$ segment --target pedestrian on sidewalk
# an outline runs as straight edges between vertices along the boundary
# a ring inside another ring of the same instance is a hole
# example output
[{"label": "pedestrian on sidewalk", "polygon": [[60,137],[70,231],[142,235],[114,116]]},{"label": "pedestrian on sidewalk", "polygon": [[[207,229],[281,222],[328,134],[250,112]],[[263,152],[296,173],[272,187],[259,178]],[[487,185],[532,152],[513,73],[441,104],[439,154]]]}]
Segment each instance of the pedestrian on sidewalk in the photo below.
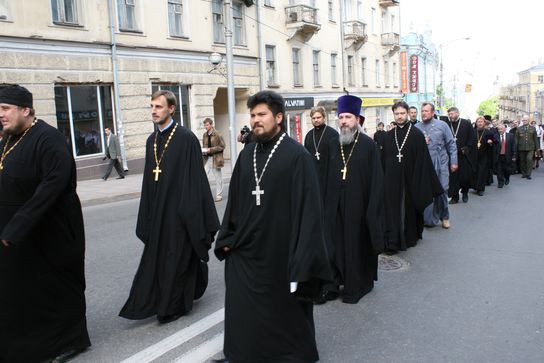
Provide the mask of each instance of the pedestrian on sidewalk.
[{"label": "pedestrian on sidewalk", "polygon": [[322,199],[320,195],[318,179],[312,158],[302,145],[286,135],[285,112],[285,101],[280,95],[271,91],[262,91],[250,97],[247,104],[250,111],[254,142],[243,149],[240,154],[230,182],[229,197],[222,225],[215,247],[215,254],[221,260],[225,260],[225,281],[226,285],[224,354],[226,358],[218,361],[242,363],[265,362],[315,362],[319,360],[316,344],[312,298],[316,296],[323,281],[328,281],[331,277],[324,240]]},{"label": "pedestrian on sidewalk", "polygon": [[20,363],[49,361],[66,362],[90,346],[86,318],[84,263],[85,247],[84,225],[80,202],[76,190],[76,169],[73,157],[63,136],[59,131],[42,120],[36,119],[32,95],[25,87],[9,86],[0,90],[0,118],[5,134],[0,146],[2,152],[0,165],[0,362]]},{"label": "pedestrian on sidewalk", "polygon": [[102,179],[107,180],[114,166],[118,175],[118,179],[123,179],[125,178],[123,170],[120,163],[121,154],[119,142],[117,136],[113,133],[109,127],[105,127],[106,143],[106,155],[103,160],[108,159],[108,164],[106,168],[106,171]]},{"label": "pedestrian on sidewalk", "polygon": [[194,300],[202,296],[207,286],[208,273],[207,262],[209,258],[208,253],[219,225],[219,221],[203,165],[199,141],[193,133],[175,122],[172,117],[176,108],[176,96],[171,92],[164,89],[154,92],[151,98],[151,109],[153,122],[158,129],[148,137],[146,144],[146,153],[141,196],[136,229],[136,235],[145,245],[140,263],[127,301],[119,314],[126,319],[143,319],[156,315],[159,323],[167,323],[175,320],[192,310]]},{"label": "pedestrian on sidewalk", "polygon": [[533,157],[537,154],[537,150],[539,146],[539,142],[536,129],[533,126],[529,125],[529,116],[525,114],[522,118],[522,125],[517,128],[516,135],[516,143],[519,155],[522,177],[530,180],[533,167]]},{"label": "pedestrian on sidewalk", "polygon": [[223,182],[221,170],[224,165],[224,159],[223,152],[225,148],[225,143],[222,136],[214,127],[212,119],[206,118],[203,122],[206,131],[203,135],[203,145],[202,152],[205,166],[207,169],[212,171],[215,181],[216,186],[215,191],[215,201],[218,202],[222,200]]},{"label": "pedestrian on sidewalk", "polygon": [[431,159],[437,175],[444,191],[440,196],[434,198],[433,203],[425,208],[424,213],[424,224],[429,227],[433,227],[442,222],[442,227],[446,229],[450,228],[450,218],[448,206],[448,197],[447,192],[449,188],[449,179],[450,171],[455,172],[458,168],[458,158],[457,147],[451,129],[443,122],[434,118],[435,110],[434,104],[426,102],[421,105],[421,113],[422,121],[415,125],[424,135]]}]

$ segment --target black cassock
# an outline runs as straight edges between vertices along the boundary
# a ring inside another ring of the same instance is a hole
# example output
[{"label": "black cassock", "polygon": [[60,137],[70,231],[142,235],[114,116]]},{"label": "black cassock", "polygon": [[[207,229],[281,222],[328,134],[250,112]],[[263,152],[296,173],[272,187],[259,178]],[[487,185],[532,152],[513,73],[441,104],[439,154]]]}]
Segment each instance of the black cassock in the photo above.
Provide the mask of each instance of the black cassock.
[{"label": "black cassock", "polygon": [[448,193],[450,197],[457,199],[459,196],[459,189],[466,193],[470,187],[476,166],[476,144],[475,133],[470,121],[463,119],[459,119],[455,122],[451,122],[448,117],[441,117],[441,119],[447,123],[456,139],[456,143],[458,152],[458,170],[455,172],[450,172],[449,187]]},{"label": "black cassock", "polygon": [[[259,186],[265,192],[260,197],[260,206],[256,206],[256,197],[252,193],[256,188],[253,164],[253,151],[257,147],[257,169],[260,176],[270,152],[280,135],[271,140],[263,144],[248,143],[239,156],[230,182],[228,202],[221,229],[216,242],[215,253],[220,260],[225,259],[225,279],[226,285],[224,354],[230,361],[238,363],[271,362],[313,362],[318,360],[314,328],[312,299],[316,296],[322,283],[332,280],[324,241],[322,204],[316,172],[310,154],[299,144],[286,135],[269,162]],[[296,293],[290,293],[290,282],[298,282]],[[232,249],[226,253],[222,249],[226,246]]]},{"label": "black cassock", "polygon": [[378,254],[382,252],[384,247],[383,173],[380,163],[379,151],[372,139],[360,132],[358,141],[344,147],[344,153],[346,160],[353,147],[355,148],[347,166],[347,171],[345,181],[341,170],[345,167],[341,155],[340,144],[338,138],[331,144],[330,157],[328,162],[325,206],[327,226],[326,233],[327,248],[336,273],[336,285],[343,285],[343,303],[356,303],[366,294],[371,291],[377,278],[377,264]]},{"label": "black cassock", "polygon": [[379,151],[380,151],[380,158],[384,159],[383,158],[383,150],[385,141],[386,131],[382,130],[377,130],[373,136],[373,139],[377,146]]},{"label": "black cassock", "polygon": [[421,239],[424,226],[423,212],[426,207],[433,202],[433,197],[438,196],[444,192],[434,169],[423,133],[417,128],[412,126],[407,139],[401,151],[402,157],[400,163],[397,156],[399,152],[395,140],[395,132],[397,132],[398,145],[401,146],[409,129],[410,125],[402,127],[397,127],[387,132],[384,149],[384,157],[383,161],[385,184],[386,218],[386,248],[395,251],[403,251],[417,244],[417,240]]},{"label": "black cassock", "polygon": [[[334,140],[338,139],[338,132],[333,128],[327,125],[322,125],[321,127],[310,130],[306,135],[304,143],[305,147],[312,156],[316,166],[319,180],[322,190],[325,183],[327,162],[329,150],[329,144]],[[316,155],[316,146],[318,146],[319,160]]]},{"label": "black cassock", "polygon": [[[472,188],[478,191],[484,191],[488,181],[490,168],[493,164],[494,154],[495,136],[492,131],[486,129],[482,130],[476,130],[476,140],[477,144],[476,151],[476,157],[475,164],[476,168],[473,177]],[[480,140],[480,147],[478,147],[478,140]],[[490,145],[487,140],[492,140]]]},{"label": "black cassock", "polygon": [[[157,182],[152,171],[156,166],[153,149],[155,132],[148,138],[146,146],[146,158],[141,196],[136,231],[136,235],[145,245],[141,260],[127,301],[121,311],[120,316],[130,319],[142,319],[155,315],[159,317],[186,313],[192,309],[193,301],[203,295],[207,285],[207,270],[208,252],[216,232],[219,228],[219,221],[203,165],[200,145],[195,135],[182,126],[178,126],[166,150],[160,165],[162,171]],[[159,138],[157,154],[159,159],[166,142],[174,127],[172,124]]]},{"label": "black cassock", "polygon": [[[86,324],[85,286],[84,267],[85,242],[83,220],[80,202],[76,192],[76,170],[74,161],[62,134],[40,119],[6,158],[0,176],[0,238],[13,242],[8,248],[0,244],[0,363],[22,362],[26,363],[39,362],[50,359],[71,348],[83,348],[90,345]],[[4,135],[0,148],[4,149],[8,136]],[[9,143],[8,148],[15,144],[13,138]]]}]

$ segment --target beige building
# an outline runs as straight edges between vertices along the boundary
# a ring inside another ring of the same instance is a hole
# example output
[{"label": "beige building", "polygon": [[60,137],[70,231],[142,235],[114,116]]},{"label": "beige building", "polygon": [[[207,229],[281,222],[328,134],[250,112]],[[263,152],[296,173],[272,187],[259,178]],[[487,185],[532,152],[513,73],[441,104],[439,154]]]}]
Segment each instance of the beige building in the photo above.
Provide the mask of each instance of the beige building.
[{"label": "beige building", "polygon": [[544,64],[540,64],[518,73],[518,83],[501,88],[499,92],[499,118],[509,120],[519,120],[524,114],[529,115],[531,121],[535,120],[540,123],[544,120],[542,115],[544,104],[542,100],[542,95],[544,92]]},{"label": "beige building", "polygon": [[[149,108],[150,95],[156,89],[170,89],[178,96],[179,106],[174,119],[193,131],[200,140],[204,131],[202,120],[208,116],[214,119],[227,144],[226,156],[230,156],[230,148],[225,61],[215,68],[208,59],[213,52],[225,55],[225,8],[222,0],[0,0],[0,84],[20,83],[34,93],[37,115],[63,132],[74,153],[80,179],[97,178],[103,174],[104,139],[103,128],[109,125],[121,138],[125,166],[132,172],[142,171],[146,138],[153,130]],[[333,116],[336,99],[346,91],[362,97],[367,130],[372,133],[378,120],[391,121],[390,107],[394,99],[401,98],[398,55],[400,22],[398,0],[259,0],[255,6],[248,0],[233,0],[234,83],[236,99],[236,132],[250,121],[245,104],[249,95],[262,88],[277,91],[286,98],[290,137],[301,140],[310,128],[309,109],[315,105],[324,105]]]}]

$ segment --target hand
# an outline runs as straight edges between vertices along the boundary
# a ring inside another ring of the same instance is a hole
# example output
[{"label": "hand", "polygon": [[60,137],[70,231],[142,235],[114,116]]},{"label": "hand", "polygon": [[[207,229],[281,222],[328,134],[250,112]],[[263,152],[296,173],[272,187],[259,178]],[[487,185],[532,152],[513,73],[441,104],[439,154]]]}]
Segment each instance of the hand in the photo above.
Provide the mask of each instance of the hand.
[{"label": "hand", "polygon": [[493,140],[489,139],[487,141],[488,144],[492,144],[493,142]]},{"label": "hand", "polygon": [[9,247],[10,243],[9,241],[2,239],[1,241],[2,243],[5,247]]},{"label": "hand", "polygon": [[230,247],[226,246],[224,248],[223,246],[223,250],[226,254],[227,253],[230,251]]},{"label": "hand", "polygon": [[512,161],[515,162],[516,162],[516,158],[512,158]]},{"label": "hand", "polygon": [[452,164],[450,167],[451,172],[456,172],[458,169],[458,165],[456,164]]}]

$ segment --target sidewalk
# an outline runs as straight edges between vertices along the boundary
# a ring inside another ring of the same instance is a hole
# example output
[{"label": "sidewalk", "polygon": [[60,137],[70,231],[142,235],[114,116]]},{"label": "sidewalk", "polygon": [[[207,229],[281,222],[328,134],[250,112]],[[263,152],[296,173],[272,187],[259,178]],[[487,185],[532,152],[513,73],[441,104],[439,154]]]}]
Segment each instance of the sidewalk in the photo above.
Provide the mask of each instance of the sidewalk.
[{"label": "sidewalk", "polygon": [[[90,206],[137,198],[140,197],[143,174],[127,174],[124,179],[116,179],[117,175],[114,171],[108,180],[99,179],[87,180],[78,182],[77,191],[83,207]],[[227,191],[225,189],[230,181],[231,173],[231,165],[230,161],[225,161],[225,165],[222,169],[222,173],[224,188],[224,195]],[[208,178],[213,191],[215,189],[215,183],[211,173],[207,172]]]}]

